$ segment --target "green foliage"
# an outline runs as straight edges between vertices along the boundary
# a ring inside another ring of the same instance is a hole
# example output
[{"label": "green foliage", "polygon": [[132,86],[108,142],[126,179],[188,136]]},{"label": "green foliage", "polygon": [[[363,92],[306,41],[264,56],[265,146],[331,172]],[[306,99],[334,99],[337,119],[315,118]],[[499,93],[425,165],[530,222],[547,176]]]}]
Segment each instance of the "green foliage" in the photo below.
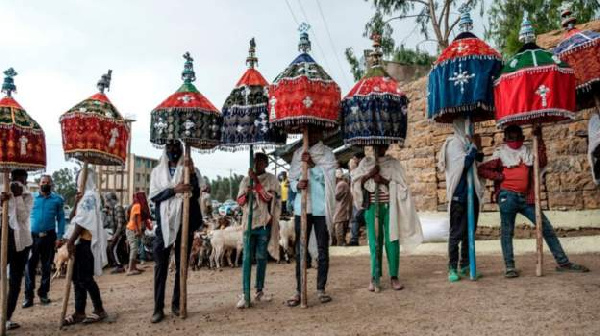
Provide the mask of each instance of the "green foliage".
[{"label": "green foliage", "polygon": [[75,200],[75,196],[77,192],[76,180],[75,180],[77,169],[63,168],[59,170],[52,173],[53,187],[53,191],[60,195],[64,198],[66,204],[73,206]]},{"label": "green foliage", "polygon": [[[525,10],[529,11],[529,19],[533,24],[537,35],[561,28],[559,8],[564,0],[501,0],[503,1],[493,1],[488,13],[489,26],[486,30],[486,38],[491,39],[497,48],[506,56],[511,56],[519,50],[522,44],[518,39],[519,32],[523,16]],[[587,22],[595,16],[600,10],[600,3],[596,0],[574,0],[572,9],[579,23]]]},{"label": "green foliage", "polygon": [[361,66],[360,61],[355,55],[352,49],[353,48],[346,48],[345,52],[345,56],[347,60],[350,65],[351,70],[354,80],[356,81],[361,80],[359,79],[363,77],[365,70],[364,72],[364,67]]},{"label": "green foliage", "polygon": [[396,62],[400,63],[404,65],[430,65],[437,59],[433,56],[432,56],[426,52],[418,49],[414,50],[405,48],[402,44],[395,52],[392,59],[395,63]]},{"label": "green foliage", "polygon": [[228,199],[235,199],[238,193],[239,186],[244,177],[243,175],[233,174],[231,178],[229,177],[225,177],[217,176],[217,178],[210,181],[211,191],[211,195],[212,199],[218,200],[219,202],[223,202]]}]

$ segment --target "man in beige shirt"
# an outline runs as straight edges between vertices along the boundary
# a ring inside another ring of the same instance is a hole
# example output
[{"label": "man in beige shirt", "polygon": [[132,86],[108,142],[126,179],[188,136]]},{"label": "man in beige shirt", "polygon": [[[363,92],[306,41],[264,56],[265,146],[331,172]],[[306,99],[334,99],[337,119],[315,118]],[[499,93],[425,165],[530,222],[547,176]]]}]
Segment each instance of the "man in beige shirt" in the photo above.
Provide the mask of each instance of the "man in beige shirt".
[{"label": "man in beige shirt", "polygon": [[349,184],[347,178],[341,169],[336,170],[336,189],[335,193],[336,205],[333,219],[334,221],[334,228],[335,232],[334,239],[334,245],[342,246],[346,246],[346,236],[352,211],[352,196]]}]

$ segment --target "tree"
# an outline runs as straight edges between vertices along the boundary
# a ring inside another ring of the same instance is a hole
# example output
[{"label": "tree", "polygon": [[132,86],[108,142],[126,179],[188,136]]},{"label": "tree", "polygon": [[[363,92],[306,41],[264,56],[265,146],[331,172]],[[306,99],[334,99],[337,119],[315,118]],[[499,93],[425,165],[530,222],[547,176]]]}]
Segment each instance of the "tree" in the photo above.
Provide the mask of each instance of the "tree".
[{"label": "tree", "polygon": [[[545,33],[549,31],[561,28],[561,23],[559,8],[562,4],[564,0],[504,0],[493,2],[488,12],[488,26],[485,36],[493,41],[496,47],[500,49],[505,56],[510,56],[517,52],[523,44],[518,41],[518,37],[524,11],[528,11],[529,15],[529,19],[533,24],[537,35]],[[596,0],[577,0],[572,2],[573,6],[573,12],[580,23],[586,22],[593,18],[600,10],[600,3]]]},{"label": "tree", "polygon": [[75,197],[77,190],[75,177],[76,175],[76,169],[64,168],[52,173],[52,178],[55,192],[63,197],[65,201],[65,204],[74,205]]},{"label": "tree", "polygon": [[211,194],[212,198],[218,200],[219,202],[223,202],[228,199],[232,198],[235,199],[238,193],[239,186],[244,177],[245,176],[235,174],[231,177],[225,177],[217,176],[217,178],[209,182],[211,187]]}]

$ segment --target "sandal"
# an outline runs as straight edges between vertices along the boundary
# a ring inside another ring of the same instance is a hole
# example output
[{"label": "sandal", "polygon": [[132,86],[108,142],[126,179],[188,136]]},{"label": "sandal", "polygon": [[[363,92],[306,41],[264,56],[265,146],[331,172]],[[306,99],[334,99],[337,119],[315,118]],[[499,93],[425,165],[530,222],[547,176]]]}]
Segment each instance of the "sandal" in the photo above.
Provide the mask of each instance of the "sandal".
[{"label": "sandal", "polygon": [[404,287],[400,282],[398,278],[392,278],[391,281],[391,285],[392,289],[396,290],[397,291],[404,289]]},{"label": "sandal", "polygon": [[507,278],[515,278],[519,277],[519,274],[517,270],[513,268],[510,268],[506,270],[504,275],[506,279]]},{"label": "sandal", "polygon": [[17,329],[21,327],[19,323],[12,321],[7,321],[5,327],[6,325],[6,330],[12,330]]},{"label": "sandal", "polygon": [[134,270],[127,272],[126,276],[131,276],[140,275],[142,272],[140,270],[136,269],[137,270]]},{"label": "sandal", "polygon": [[573,263],[563,265],[559,265],[556,267],[556,271],[559,272],[584,273],[591,271],[586,267],[585,266]]},{"label": "sandal", "polygon": [[295,307],[299,305],[300,305],[300,296],[298,293],[291,298],[286,301],[287,306],[290,307]]},{"label": "sandal", "polygon": [[82,323],[87,324],[95,323],[98,322],[102,321],[108,317],[106,316],[108,316],[106,312],[101,312],[103,313],[91,313],[91,314],[86,316]]},{"label": "sandal", "polygon": [[68,326],[80,323],[84,321],[85,319],[85,317],[79,315],[73,314],[72,314],[68,316],[63,320],[62,326]]},{"label": "sandal", "polygon": [[323,303],[327,303],[331,301],[333,301],[332,300],[331,296],[330,296],[323,291],[319,291],[318,296],[320,303],[325,304]]}]

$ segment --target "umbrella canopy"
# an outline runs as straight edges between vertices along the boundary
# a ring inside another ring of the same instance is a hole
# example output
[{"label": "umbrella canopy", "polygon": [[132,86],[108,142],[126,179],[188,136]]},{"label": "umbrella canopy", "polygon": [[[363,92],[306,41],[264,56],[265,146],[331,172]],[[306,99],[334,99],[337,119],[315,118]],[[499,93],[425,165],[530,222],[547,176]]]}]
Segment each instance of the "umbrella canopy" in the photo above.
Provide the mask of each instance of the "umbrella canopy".
[{"label": "umbrella canopy", "polygon": [[125,165],[130,130],[123,117],[105,94],[104,90],[110,88],[112,71],[108,70],[107,74],[103,74],[97,85],[99,92],[77,104],[61,116],[59,120],[62,132],[63,148],[66,159],[76,159],[80,161],[98,165],[116,166]]},{"label": "umbrella canopy", "polygon": [[4,72],[5,76],[1,91],[6,94],[0,101],[0,169],[23,169],[31,171],[43,170],[46,166],[46,151],[45,136],[44,132],[38,123],[27,114],[23,107],[12,97],[12,93],[16,92],[16,88],[13,77],[18,74],[11,68]]},{"label": "umbrella canopy", "polygon": [[337,127],[341,95],[339,87],[320,65],[308,54],[311,44],[307,32],[310,26],[304,23],[299,27],[300,35],[299,49],[301,53],[283,72],[278,75],[269,89],[269,119],[275,126],[282,127],[290,133],[301,133],[304,125],[314,125],[329,129]]},{"label": "umbrella canopy", "polygon": [[494,103],[493,84],[502,67],[502,58],[499,52],[489,46],[470,32],[472,28],[472,20],[469,13],[469,8],[464,5],[459,9],[461,13],[459,21],[461,32],[448,47],[444,50],[436,61],[429,75],[428,86],[428,108],[427,117],[438,122],[451,123],[454,119],[469,117],[474,121],[494,120]]},{"label": "umbrella canopy", "polygon": [[575,107],[575,78],[574,71],[556,56],[536,45],[534,32],[525,12],[519,39],[525,43],[522,49],[505,63],[500,77],[495,83],[496,118],[498,126],[506,126],[510,124],[529,124],[551,122],[573,119]]},{"label": "umbrella canopy", "polygon": [[203,150],[213,149],[220,143],[222,118],[218,109],[205,97],[200,93],[192,83],[196,79],[193,67],[193,59],[188,52],[183,55],[185,60],[184,69],[182,73],[182,78],[184,82],[177,91],[162,102],[151,112],[150,135],[150,140],[153,144],[162,145],[173,141],[180,140],[193,147]]},{"label": "umbrella canopy", "polygon": [[397,82],[384,69],[381,61],[382,55],[380,43],[380,36],[374,34],[374,50],[371,54],[372,60],[372,66],[360,81],[355,84],[348,94],[342,101],[342,126],[345,143],[355,145],[403,144],[407,131],[407,118],[408,100],[405,94],[401,91]]},{"label": "umbrella canopy", "polygon": [[571,10],[570,3],[561,8],[562,25],[565,29],[564,40],[559,43],[554,52],[560,59],[568,64],[575,72],[576,84],[577,106],[577,110],[594,107],[594,94],[600,93],[600,33],[588,30],[581,31],[575,27],[576,20]]},{"label": "umbrella canopy", "polygon": [[274,127],[269,123],[268,106],[268,83],[261,74],[254,68],[258,61],[255,55],[255,42],[253,37],[250,42],[249,55],[246,61],[249,68],[242,76],[226,100],[222,109],[223,115],[223,123],[221,135],[221,145],[227,149],[233,150],[251,145],[258,145],[262,146],[280,144],[285,144],[287,136],[281,128]]}]

